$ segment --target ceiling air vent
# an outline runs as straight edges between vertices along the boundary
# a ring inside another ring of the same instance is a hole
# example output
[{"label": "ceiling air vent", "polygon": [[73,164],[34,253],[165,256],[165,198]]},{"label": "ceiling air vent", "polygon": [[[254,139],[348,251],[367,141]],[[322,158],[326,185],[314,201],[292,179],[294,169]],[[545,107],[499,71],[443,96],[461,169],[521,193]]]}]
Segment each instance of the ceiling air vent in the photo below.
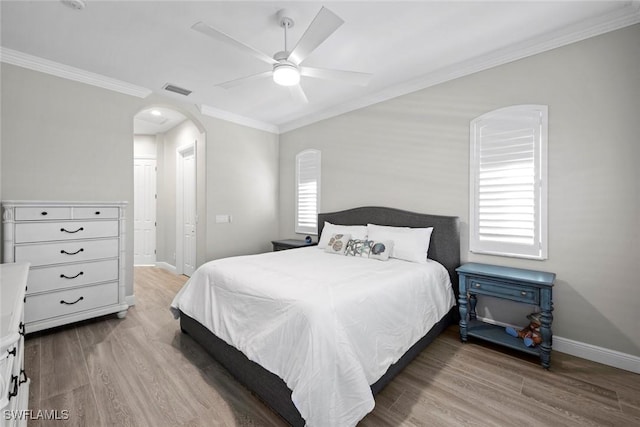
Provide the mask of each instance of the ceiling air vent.
[{"label": "ceiling air vent", "polygon": [[164,87],[165,90],[176,93],[186,96],[190,95],[193,91],[186,89],[170,84],[166,84]]}]

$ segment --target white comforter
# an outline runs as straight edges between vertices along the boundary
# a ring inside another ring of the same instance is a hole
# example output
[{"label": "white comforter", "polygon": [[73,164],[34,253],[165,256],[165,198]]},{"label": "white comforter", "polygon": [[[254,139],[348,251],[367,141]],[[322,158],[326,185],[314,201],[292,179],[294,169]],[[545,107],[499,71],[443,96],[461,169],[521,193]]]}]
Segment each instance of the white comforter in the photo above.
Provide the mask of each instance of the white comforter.
[{"label": "white comforter", "polygon": [[172,301],[172,311],[177,314],[177,308],[198,321],[223,340],[241,351],[250,359],[282,378],[292,391],[292,400],[309,427],[353,426],[374,408],[374,401],[370,387],[420,338],[454,306],[455,302],[448,273],[444,267],[435,261],[419,264],[393,259],[382,261],[329,254],[315,247],[215,260],[200,267]]}]

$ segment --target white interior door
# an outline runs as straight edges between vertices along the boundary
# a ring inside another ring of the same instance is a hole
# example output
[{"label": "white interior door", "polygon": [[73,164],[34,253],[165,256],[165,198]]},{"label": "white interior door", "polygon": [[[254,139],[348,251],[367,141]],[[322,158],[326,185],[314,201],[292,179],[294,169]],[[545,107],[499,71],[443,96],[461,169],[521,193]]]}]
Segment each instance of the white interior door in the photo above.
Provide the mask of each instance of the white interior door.
[{"label": "white interior door", "polygon": [[136,158],[134,161],[134,265],[154,265],[156,261],[156,159],[148,159]]},{"label": "white interior door", "polygon": [[178,222],[177,227],[178,233],[176,245],[177,252],[176,254],[177,272],[189,276],[195,271],[196,261],[196,160],[195,145],[192,145],[178,149],[178,159],[177,178],[178,184],[177,193],[177,214]]}]

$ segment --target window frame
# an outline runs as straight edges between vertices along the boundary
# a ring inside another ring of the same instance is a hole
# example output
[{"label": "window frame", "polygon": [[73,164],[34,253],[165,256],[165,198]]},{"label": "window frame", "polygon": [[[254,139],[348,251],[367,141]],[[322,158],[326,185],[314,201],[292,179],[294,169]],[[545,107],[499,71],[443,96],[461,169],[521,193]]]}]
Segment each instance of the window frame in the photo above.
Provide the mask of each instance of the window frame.
[{"label": "window frame", "polygon": [[[321,154],[320,150],[314,149],[307,149],[296,154],[295,161],[295,197],[294,201],[295,205],[294,230],[297,234],[317,235],[318,231],[317,216],[319,212],[320,208],[321,180]],[[301,163],[307,156],[306,161],[313,162],[316,170],[315,178],[316,182],[316,194],[314,218],[314,224],[310,225],[303,225],[300,216],[300,208],[299,204],[301,179],[300,175],[301,169]],[[312,157],[311,160],[307,157]]]},{"label": "window frame", "polygon": [[[548,161],[547,157],[548,145],[548,106],[544,105],[527,104],[511,106],[494,110],[484,114],[472,120],[470,124],[470,186],[469,251],[475,253],[540,260],[548,259],[548,222],[547,189]],[[482,135],[481,130],[491,124],[494,130],[503,121],[506,130],[513,132],[513,128],[509,129],[507,123],[511,124],[515,121],[535,123],[532,129],[534,134],[532,138],[533,146],[533,237],[532,244],[510,243],[503,241],[489,241],[482,238],[480,222],[480,194],[479,190],[480,162],[479,151],[482,146]]]}]

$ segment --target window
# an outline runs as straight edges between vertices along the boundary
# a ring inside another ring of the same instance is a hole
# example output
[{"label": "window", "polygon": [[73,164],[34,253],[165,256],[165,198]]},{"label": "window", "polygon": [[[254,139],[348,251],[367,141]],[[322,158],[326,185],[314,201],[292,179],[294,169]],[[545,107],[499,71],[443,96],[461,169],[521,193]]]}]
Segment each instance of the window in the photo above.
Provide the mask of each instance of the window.
[{"label": "window", "polygon": [[306,150],[296,154],[296,199],[295,232],[305,234],[317,234],[317,217],[320,200],[320,181],[321,159],[320,151],[316,150]]},{"label": "window", "polygon": [[537,105],[519,105],[492,111],[471,121],[470,136],[471,143],[470,158],[470,251],[480,253],[538,259],[547,259],[547,139],[548,117],[547,106]]}]

